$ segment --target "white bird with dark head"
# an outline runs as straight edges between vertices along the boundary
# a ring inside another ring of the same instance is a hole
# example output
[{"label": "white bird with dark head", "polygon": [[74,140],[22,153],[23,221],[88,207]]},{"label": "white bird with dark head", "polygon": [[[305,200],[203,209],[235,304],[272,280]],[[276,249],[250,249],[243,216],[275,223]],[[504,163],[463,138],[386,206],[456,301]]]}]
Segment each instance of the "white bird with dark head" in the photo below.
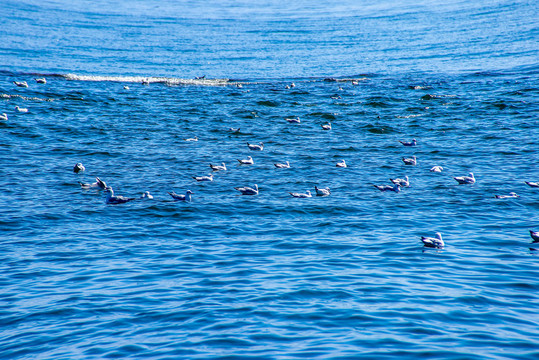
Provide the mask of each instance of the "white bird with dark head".
[{"label": "white bird with dark head", "polygon": [[421,241],[422,241],[425,247],[438,248],[442,248],[445,246],[441,233],[437,232],[435,238],[431,237],[421,237]]},{"label": "white bird with dark head", "polygon": [[241,195],[258,195],[259,191],[258,186],[256,183],[253,188],[245,186],[243,187],[235,187],[234,189],[239,191],[243,194]]},{"label": "white bird with dark head", "polygon": [[455,180],[460,184],[474,184],[476,180],[473,173],[470,172],[468,176],[454,177]]}]

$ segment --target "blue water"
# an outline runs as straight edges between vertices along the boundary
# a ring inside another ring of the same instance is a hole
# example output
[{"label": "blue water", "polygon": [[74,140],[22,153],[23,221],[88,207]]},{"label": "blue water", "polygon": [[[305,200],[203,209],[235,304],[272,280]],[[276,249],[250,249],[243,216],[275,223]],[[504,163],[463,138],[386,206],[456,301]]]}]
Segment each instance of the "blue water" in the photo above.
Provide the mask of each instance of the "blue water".
[{"label": "blue water", "polygon": [[[0,359],[526,359],[539,358],[538,271],[539,244],[532,244],[528,230],[539,230],[539,191],[523,181],[539,181],[539,89],[538,8],[534,2],[394,1],[257,2],[239,1],[117,1],[6,1],[0,4],[4,24],[0,28],[0,111],[9,117],[0,123]],[[81,189],[78,182],[93,182],[98,175],[121,196],[136,197],[149,190],[155,198],[108,206],[103,191]],[[371,186],[409,175],[411,185],[398,193],[383,193]],[[288,192],[314,192],[314,186],[331,188],[331,196],[293,199]],[[419,238],[443,233],[444,249],[425,249]],[[214,173],[214,181],[197,183],[192,177],[210,174],[210,165],[224,162],[229,170]],[[193,190],[193,202],[173,202],[167,191],[183,192]],[[241,196],[233,187],[259,184],[258,196]],[[474,172],[477,183],[461,186],[452,178]],[[250,151],[246,143],[264,142],[264,151]],[[416,154],[418,165],[406,166],[401,159]],[[252,155],[255,164],[241,167],[237,160]],[[290,161],[291,169],[275,169],[274,162]],[[398,141],[418,140],[417,147],[403,147]],[[76,174],[71,170],[80,161],[86,172]],[[429,172],[433,165],[443,165],[443,173]],[[284,119],[299,116],[301,124],[290,124]],[[28,88],[16,87],[12,81],[28,81]],[[514,191],[519,198],[495,199]],[[36,84],[37,77],[46,77],[47,84]],[[334,166],[344,158],[348,168]],[[320,128],[331,121],[331,132]],[[15,106],[29,109],[21,114]]]}]

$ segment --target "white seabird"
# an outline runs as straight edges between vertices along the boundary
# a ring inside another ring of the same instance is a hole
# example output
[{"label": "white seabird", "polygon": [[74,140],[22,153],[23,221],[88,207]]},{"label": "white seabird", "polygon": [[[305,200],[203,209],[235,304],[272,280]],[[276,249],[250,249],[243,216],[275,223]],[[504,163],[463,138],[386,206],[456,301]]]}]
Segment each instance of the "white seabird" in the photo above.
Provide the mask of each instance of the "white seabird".
[{"label": "white seabird", "polygon": [[409,179],[407,175],[406,175],[404,179],[400,178],[392,179],[390,177],[390,181],[394,184],[398,184],[402,187],[409,187]]},{"label": "white seabird", "polygon": [[274,163],[274,166],[277,168],[290,168],[290,166],[289,161],[286,161],[286,163]]},{"label": "white seabird", "polygon": [[192,178],[199,182],[206,181],[213,181],[213,174],[211,174],[207,176],[193,176]]},{"label": "white seabird", "polygon": [[306,193],[289,192],[290,195],[296,198],[308,198],[312,197],[310,190],[307,190]]},{"label": "white seabird", "polygon": [[400,143],[405,146],[416,146],[417,144],[417,143],[416,139],[411,140],[413,141],[408,142],[399,140]]},{"label": "white seabird", "polygon": [[332,128],[331,122],[329,122],[326,124],[321,125],[322,129],[325,130],[331,130]]},{"label": "white seabird", "polygon": [[16,81],[13,81],[14,84],[19,87],[23,87],[27,88],[28,86],[27,82],[25,81],[20,82]]},{"label": "white seabird", "polygon": [[329,187],[323,188],[318,188],[316,185],[315,187],[315,191],[317,196],[328,196],[332,193],[331,192]]},{"label": "white seabird", "polygon": [[6,113],[2,113],[0,116],[0,121],[7,121],[8,119],[8,115]]},{"label": "white seabird", "polygon": [[82,163],[77,163],[73,168],[73,170],[75,173],[84,172],[85,170],[85,168]]},{"label": "white seabird", "polygon": [[410,165],[415,166],[417,163],[416,157],[415,155],[410,158],[407,158],[403,157],[402,160],[403,161],[405,165]]},{"label": "white seabird", "polygon": [[533,182],[525,181],[526,184],[531,187],[538,188],[539,188],[539,182]]},{"label": "white seabird", "polygon": [[36,83],[42,84],[46,84],[46,79],[44,78],[37,78],[35,79]]},{"label": "white seabird", "polygon": [[239,191],[243,194],[241,195],[258,195],[259,191],[258,186],[256,183],[253,188],[245,186],[246,187],[234,187],[234,189]]},{"label": "white seabird", "polygon": [[512,198],[516,198],[520,197],[519,195],[514,192],[511,192],[507,195],[495,195],[495,198],[500,199]]},{"label": "white seabird", "polygon": [[154,199],[153,195],[151,195],[149,191],[145,191],[141,196],[141,199],[147,199],[149,200]]},{"label": "white seabird", "polygon": [[92,183],[86,183],[78,182],[83,189],[98,188],[102,189],[106,189],[107,187],[106,183],[100,179],[101,178],[96,177],[96,182]]},{"label": "white seabird", "polygon": [[343,160],[337,163],[336,166],[336,167],[340,167],[345,168],[347,167],[347,165],[344,159]]},{"label": "white seabird", "polygon": [[15,110],[17,110],[19,112],[24,113],[28,112],[28,109],[26,108],[22,108],[18,106],[15,106]]},{"label": "white seabird", "polygon": [[299,117],[294,117],[296,118],[286,118],[285,120],[290,123],[299,123],[301,122]]},{"label": "white seabird", "polygon": [[264,147],[264,145],[261,141],[259,144],[251,144],[247,142],[249,149],[257,151],[262,151]]},{"label": "white seabird", "polygon": [[176,201],[184,201],[191,202],[192,200],[192,196],[190,196],[194,193],[190,190],[187,190],[184,196],[176,193],[173,191],[167,193]]},{"label": "white seabird", "polygon": [[194,142],[198,141],[198,137],[196,136],[192,138],[187,138],[183,140],[185,141]]},{"label": "white seabird", "polygon": [[401,187],[400,184],[395,184],[393,185],[373,185],[374,187],[383,192],[390,191],[399,192],[401,191]]},{"label": "white seabird", "polygon": [[227,169],[225,164],[223,161],[222,165],[214,165],[210,163],[209,165],[212,170],[215,171],[226,171]]},{"label": "white seabird", "polygon": [[432,172],[441,172],[443,171],[443,167],[441,166],[435,165],[437,166],[433,166],[430,170]]},{"label": "white seabird", "polygon": [[241,166],[242,165],[250,165],[254,164],[254,162],[251,156],[247,156],[249,157],[246,159],[238,159],[238,160]]},{"label": "white seabird", "polygon": [[539,242],[539,232],[534,232],[536,231],[529,230],[530,234],[530,235],[533,240],[532,242],[535,243]]},{"label": "white seabird", "polygon": [[473,173],[469,173],[469,176],[454,177],[455,180],[460,184],[474,184],[475,182],[476,181]]},{"label": "white seabird", "polygon": [[239,133],[241,129],[239,128],[235,128],[232,127],[228,129],[233,133]]},{"label": "white seabird", "polygon": [[107,195],[106,202],[108,204],[120,204],[128,202],[137,199],[135,198],[130,198],[122,196],[115,196],[114,193],[113,189],[110,187],[104,188]]},{"label": "white seabird", "polygon": [[437,232],[435,238],[431,237],[426,237],[422,236],[421,239],[425,247],[438,248],[443,248],[445,244],[443,242],[441,233]]}]

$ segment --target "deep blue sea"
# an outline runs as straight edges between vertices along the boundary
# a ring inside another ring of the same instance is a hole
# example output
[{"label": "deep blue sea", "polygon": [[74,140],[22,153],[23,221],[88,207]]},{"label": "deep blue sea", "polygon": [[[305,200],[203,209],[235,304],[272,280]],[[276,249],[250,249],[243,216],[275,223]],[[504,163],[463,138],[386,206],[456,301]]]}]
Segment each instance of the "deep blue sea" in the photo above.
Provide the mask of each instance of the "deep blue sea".
[{"label": "deep blue sea", "polygon": [[[8,117],[0,123],[0,359],[539,359],[539,243],[531,243],[530,230],[539,231],[539,190],[524,181],[539,182],[539,8],[536,1],[376,1],[180,0],[151,1],[1,0],[0,5],[0,112]],[[138,199],[122,204],[106,204],[106,191],[78,184],[95,182],[98,176],[119,195]],[[373,187],[407,176],[411,185],[398,192],[383,192]],[[420,238],[440,232],[446,245],[438,249],[425,247]],[[192,202],[174,201],[168,192],[184,193],[192,190]],[[475,174],[476,183],[460,186],[453,177]],[[235,187],[259,187],[259,195],[242,195]],[[329,196],[315,196],[315,186],[332,190]],[[296,199],[289,193],[309,191],[313,197]],[[198,182],[192,177],[212,174],[214,181]],[[228,170],[212,172],[209,164],[223,164]],[[250,150],[247,145],[263,142],[263,151]],[[417,165],[405,165],[402,159],[416,156]],[[75,163],[83,163],[86,171],[73,173]],[[290,168],[278,169],[273,164],[289,161]],[[429,171],[436,165],[444,167],[442,173]],[[251,155],[253,165],[239,165]],[[138,198],[148,190],[154,199]],[[401,145],[416,138],[417,146]],[[513,192],[519,197],[495,198]],[[26,80],[28,88],[14,85]],[[335,166],[344,159],[348,167]]]}]

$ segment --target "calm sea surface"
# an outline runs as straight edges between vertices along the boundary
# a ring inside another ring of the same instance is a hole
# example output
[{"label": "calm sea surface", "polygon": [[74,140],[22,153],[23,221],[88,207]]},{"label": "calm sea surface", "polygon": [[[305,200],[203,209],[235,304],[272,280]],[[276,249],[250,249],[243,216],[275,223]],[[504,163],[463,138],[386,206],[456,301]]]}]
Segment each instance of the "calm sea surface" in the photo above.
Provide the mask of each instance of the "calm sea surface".
[{"label": "calm sea surface", "polygon": [[[539,180],[539,9],[534,1],[275,1],[118,1],[5,1],[0,2],[0,112],[7,115],[0,125],[0,359],[539,359],[539,244],[532,243],[529,230],[539,231],[539,190],[524,183]],[[110,206],[102,189],[82,189],[78,182],[93,183],[98,176],[119,195],[138,198],[147,190],[155,197]],[[407,175],[411,183],[399,193],[379,191],[374,187]],[[315,192],[315,186],[332,189],[329,197],[293,198],[288,192]],[[446,246],[442,249],[425,248],[420,239],[441,232]],[[224,163],[228,170],[214,172],[213,182],[198,182],[191,177],[211,174],[210,164]],[[167,192],[182,193],[193,191],[192,202],[174,202]],[[243,196],[233,188],[258,184],[258,196]],[[477,181],[472,185],[460,185],[452,178],[473,173]],[[417,166],[405,165],[401,158],[416,155]],[[263,151],[249,150],[247,143],[264,143]],[[72,167],[80,161],[87,169],[75,175]],[[278,170],[273,164],[288,161],[291,168]],[[415,139],[418,146],[406,147],[399,142]],[[429,171],[435,164],[443,167],[441,174]],[[238,164],[252,155],[254,165]],[[27,81],[28,87],[17,87],[12,81]],[[497,199],[512,192],[519,198]],[[46,78],[47,84],[37,84],[35,78]],[[299,116],[299,125],[285,120]],[[335,166],[344,159],[349,167]],[[329,122],[333,130],[321,130]]]}]

